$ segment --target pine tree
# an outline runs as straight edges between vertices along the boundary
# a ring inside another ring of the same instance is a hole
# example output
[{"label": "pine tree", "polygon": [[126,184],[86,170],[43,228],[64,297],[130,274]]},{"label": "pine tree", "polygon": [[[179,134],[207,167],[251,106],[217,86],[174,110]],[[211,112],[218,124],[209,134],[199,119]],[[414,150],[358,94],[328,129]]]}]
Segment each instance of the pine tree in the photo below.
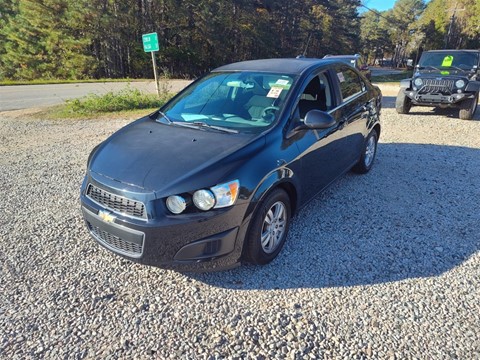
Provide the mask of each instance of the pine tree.
[{"label": "pine tree", "polygon": [[68,78],[73,79],[88,76],[93,72],[91,57],[84,53],[91,40],[85,36],[84,26],[83,11],[86,7],[86,1],[78,0],[74,2],[67,2],[59,0],[22,0],[18,5],[18,9],[13,21],[9,21],[1,31],[2,35],[5,39],[5,53],[2,57],[2,61],[6,74],[10,77],[16,79],[59,78]]}]

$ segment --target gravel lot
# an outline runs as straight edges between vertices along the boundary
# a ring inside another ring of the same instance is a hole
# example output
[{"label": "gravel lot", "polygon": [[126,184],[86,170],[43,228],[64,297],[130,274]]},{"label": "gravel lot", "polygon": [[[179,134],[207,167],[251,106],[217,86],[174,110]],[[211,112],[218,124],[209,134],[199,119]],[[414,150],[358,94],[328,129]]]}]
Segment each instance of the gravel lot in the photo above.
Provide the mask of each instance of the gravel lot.
[{"label": "gravel lot", "polygon": [[133,264],[102,249],[90,238],[81,219],[78,194],[90,148],[131,120],[49,121],[32,119],[15,112],[0,113],[0,180],[2,198],[0,204],[0,358],[16,359],[35,358],[134,358],[211,359],[215,358],[360,359],[480,359],[480,109],[474,121],[461,121],[446,112],[434,112],[429,109],[414,109],[414,115],[399,116],[391,107],[392,99],[384,91],[386,107],[382,115],[383,127],[377,160],[373,170],[366,176],[348,174],[313,201],[294,218],[286,246],[277,260],[265,267],[244,266],[227,272],[188,275]]}]

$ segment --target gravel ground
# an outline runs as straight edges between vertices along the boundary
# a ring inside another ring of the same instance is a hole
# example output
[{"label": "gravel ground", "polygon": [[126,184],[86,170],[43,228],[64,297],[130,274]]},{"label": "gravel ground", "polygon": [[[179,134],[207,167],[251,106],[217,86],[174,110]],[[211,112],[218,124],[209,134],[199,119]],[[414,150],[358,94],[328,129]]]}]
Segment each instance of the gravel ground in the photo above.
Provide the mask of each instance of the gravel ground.
[{"label": "gravel ground", "polygon": [[[51,121],[26,118],[20,113],[0,113],[0,180],[2,197],[0,207],[0,358],[16,359],[35,358],[133,358],[212,359],[216,358],[289,359],[480,359],[480,186],[480,109],[474,121],[461,121],[445,112],[413,109],[414,115],[399,116],[390,107],[383,110],[383,131],[374,170],[364,176],[348,174],[309,204],[294,220],[284,250],[274,262],[265,267],[245,266],[226,272],[189,275],[133,264],[102,249],[89,237],[81,218],[79,206],[79,190],[90,148],[131,120]],[[387,108],[393,99],[386,96]]]}]

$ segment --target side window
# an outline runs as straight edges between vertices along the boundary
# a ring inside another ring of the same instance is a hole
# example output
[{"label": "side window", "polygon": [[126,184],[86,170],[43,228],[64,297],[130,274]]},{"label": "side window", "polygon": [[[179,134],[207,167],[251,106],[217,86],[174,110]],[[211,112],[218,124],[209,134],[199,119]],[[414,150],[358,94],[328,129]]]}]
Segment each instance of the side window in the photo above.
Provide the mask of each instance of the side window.
[{"label": "side window", "polygon": [[348,99],[362,92],[366,88],[362,81],[356,73],[356,72],[352,70],[345,67],[338,67],[337,70],[337,76],[339,80],[340,84],[341,94],[342,92],[343,101],[348,101]]},{"label": "side window", "polygon": [[311,110],[315,109],[325,111],[332,109],[332,96],[331,87],[326,74],[322,73],[313,78],[308,84],[305,88],[301,96],[299,101],[298,108],[300,114],[300,118],[304,119],[306,114]]}]

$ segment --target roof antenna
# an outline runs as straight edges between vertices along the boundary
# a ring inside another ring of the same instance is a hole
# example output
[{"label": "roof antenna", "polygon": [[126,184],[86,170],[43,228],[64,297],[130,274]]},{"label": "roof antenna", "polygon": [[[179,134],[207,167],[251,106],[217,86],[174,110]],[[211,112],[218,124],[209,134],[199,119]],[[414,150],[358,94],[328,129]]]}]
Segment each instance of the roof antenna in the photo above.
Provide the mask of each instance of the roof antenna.
[{"label": "roof antenna", "polygon": [[306,56],[306,52],[307,52],[311,37],[311,33],[310,31],[306,46],[303,53],[300,56],[299,54],[296,58],[298,59],[307,57]]},{"label": "roof antenna", "polygon": [[310,42],[312,33],[310,31],[309,35],[305,49],[302,55],[303,55],[304,58],[306,55],[307,50]]}]

